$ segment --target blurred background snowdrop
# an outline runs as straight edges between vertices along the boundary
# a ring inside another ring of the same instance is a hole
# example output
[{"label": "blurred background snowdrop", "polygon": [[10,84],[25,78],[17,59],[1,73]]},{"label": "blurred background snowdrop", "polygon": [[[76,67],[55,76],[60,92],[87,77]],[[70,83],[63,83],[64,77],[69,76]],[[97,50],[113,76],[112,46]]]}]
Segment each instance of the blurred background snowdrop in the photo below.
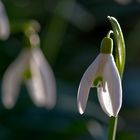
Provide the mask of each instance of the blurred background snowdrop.
[{"label": "blurred background snowdrop", "polygon": [[89,132],[93,138],[93,139],[98,140],[105,140],[106,138],[105,132],[106,132],[103,126],[99,125],[101,124],[96,121],[91,120],[91,122],[90,120],[87,124],[87,127]]},{"label": "blurred background snowdrop", "polygon": [[1,40],[5,40],[9,37],[10,31],[10,27],[8,18],[7,14],[5,10],[5,8],[1,0],[0,1],[0,38]]},{"label": "blurred background snowdrop", "polygon": [[34,30],[33,26],[28,26],[25,32],[26,39],[26,43],[27,41],[25,48],[24,48],[16,59],[9,67],[6,71],[3,78],[2,87],[2,101],[6,108],[11,108],[14,106],[20,91],[20,86],[23,81],[26,85],[31,98],[35,105],[44,107],[48,108],[52,108],[55,104],[56,100],[56,88],[54,75],[50,66],[48,63],[39,47],[40,45],[40,40],[38,35]]}]

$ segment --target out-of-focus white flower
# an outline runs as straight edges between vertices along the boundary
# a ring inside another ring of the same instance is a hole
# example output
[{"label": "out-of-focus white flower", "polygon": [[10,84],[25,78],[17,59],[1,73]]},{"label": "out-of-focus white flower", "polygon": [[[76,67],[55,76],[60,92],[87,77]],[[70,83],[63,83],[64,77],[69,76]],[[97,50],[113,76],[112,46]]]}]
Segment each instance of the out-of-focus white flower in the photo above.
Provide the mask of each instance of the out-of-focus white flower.
[{"label": "out-of-focus white flower", "polygon": [[9,27],[10,27],[8,18],[6,13],[5,10],[3,3],[2,4],[1,0],[0,1],[0,39],[5,40],[9,37],[10,31]]},{"label": "out-of-focus white flower", "polygon": [[81,80],[78,91],[77,99],[78,107],[80,114],[83,114],[86,107],[87,102],[91,86],[92,87],[97,87],[98,97],[100,104],[105,113],[110,116],[117,116],[122,104],[122,88],[121,81],[115,62],[112,53],[112,49],[113,43],[111,39],[109,38],[104,38],[102,42],[101,52],[97,57],[94,62],[90,65],[84,74]]},{"label": "out-of-focus white flower", "polygon": [[14,106],[17,99],[20,88],[20,86],[24,78],[23,78],[24,73],[28,70],[32,73],[31,74],[29,78],[26,78],[25,83],[27,86],[27,88],[32,99],[34,103],[38,106],[42,106],[47,108],[51,108],[55,105],[56,97],[56,88],[54,75],[52,71],[50,66],[43,55],[40,49],[36,47],[36,48],[27,49],[23,49],[21,53],[15,61],[15,62],[10,65],[5,74],[3,79],[2,88],[2,99],[3,103],[6,108],[11,108]]}]

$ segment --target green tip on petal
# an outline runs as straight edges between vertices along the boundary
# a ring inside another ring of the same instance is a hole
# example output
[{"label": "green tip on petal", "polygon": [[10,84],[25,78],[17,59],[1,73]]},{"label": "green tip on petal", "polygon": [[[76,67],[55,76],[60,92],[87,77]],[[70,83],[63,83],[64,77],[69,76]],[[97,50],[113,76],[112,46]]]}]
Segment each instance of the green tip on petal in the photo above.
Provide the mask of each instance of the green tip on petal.
[{"label": "green tip on petal", "polygon": [[93,83],[93,86],[97,87],[100,81],[101,83],[103,81],[103,78],[100,76],[96,78]]},{"label": "green tip on petal", "polygon": [[103,53],[107,54],[111,54],[113,50],[113,40],[111,38],[105,37],[104,37],[101,43],[101,47],[100,52]]},{"label": "green tip on petal", "polygon": [[26,80],[30,79],[32,76],[31,70],[30,69],[26,69],[25,71],[24,69],[23,75],[23,79]]}]

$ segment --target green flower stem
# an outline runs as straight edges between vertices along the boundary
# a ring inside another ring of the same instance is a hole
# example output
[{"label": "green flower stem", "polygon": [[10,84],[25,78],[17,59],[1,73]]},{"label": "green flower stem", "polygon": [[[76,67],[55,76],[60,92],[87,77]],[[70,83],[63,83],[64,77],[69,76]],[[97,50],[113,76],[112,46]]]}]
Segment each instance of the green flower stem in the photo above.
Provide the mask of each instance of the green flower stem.
[{"label": "green flower stem", "polygon": [[113,117],[113,115],[110,119],[109,124],[109,129],[108,140],[115,140],[117,127],[118,117]]},{"label": "green flower stem", "polygon": [[[120,26],[117,20],[113,17],[108,16],[108,18],[111,24],[113,29],[113,33],[116,47],[116,57],[115,55],[116,65],[117,66],[121,79],[122,79],[125,63],[125,44],[123,34]],[[115,140],[117,127],[118,116],[116,117],[111,117],[109,123],[109,127],[108,140]],[[107,34],[110,35],[110,32]]]}]

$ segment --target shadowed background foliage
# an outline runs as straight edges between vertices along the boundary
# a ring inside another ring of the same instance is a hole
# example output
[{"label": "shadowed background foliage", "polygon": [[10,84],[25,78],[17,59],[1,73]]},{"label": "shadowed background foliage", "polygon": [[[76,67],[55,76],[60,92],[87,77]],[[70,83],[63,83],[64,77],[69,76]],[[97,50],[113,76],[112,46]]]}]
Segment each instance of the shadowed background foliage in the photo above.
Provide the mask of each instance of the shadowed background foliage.
[{"label": "shadowed background foliage", "polygon": [[37,20],[40,24],[41,29],[39,33],[41,42],[41,48],[48,61],[52,67],[56,78],[57,88],[57,103],[53,110],[48,110],[44,108],[37,108],[32,102],[24,85],[23,84],[19,96],[19,98],[14,108],[10,110],[4,108],[0,101],[0,140],[27,140],[31,139],[38,140],[54,140],[58,139],[65,140],[106,140],[107,129],[108,125],[108,117],[101,109],[98,102],[95,89],[92,88],[85,114],[82,116],[78,113],[76,101],[77,91],[81,77],[88,66],[98,54],[101,40],[112,27],[107,19],[108,15],[116,17],[121,25],[126,44],[126,64],[123,81],[123,105],[120,114],[117,135],[117,140],[136,140],[140,139],[140,88],[139,90],[140,82],[140,55],[139,57],[140,49],[140,0],[60,0],[3,0],[10,21],[11,31],[10,37],[5,41],[0,41],[0,83],[5,71],[7,68],[16,58],[19,53],[24,46],[23,41],[23,35],[18,29],[17,23],[21,23],[31,20]]}]

